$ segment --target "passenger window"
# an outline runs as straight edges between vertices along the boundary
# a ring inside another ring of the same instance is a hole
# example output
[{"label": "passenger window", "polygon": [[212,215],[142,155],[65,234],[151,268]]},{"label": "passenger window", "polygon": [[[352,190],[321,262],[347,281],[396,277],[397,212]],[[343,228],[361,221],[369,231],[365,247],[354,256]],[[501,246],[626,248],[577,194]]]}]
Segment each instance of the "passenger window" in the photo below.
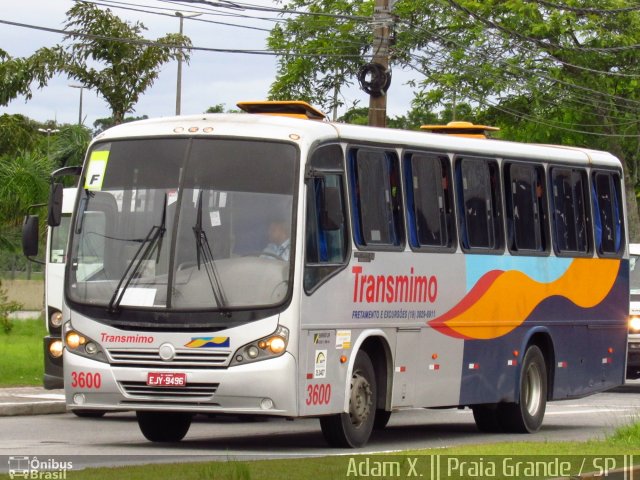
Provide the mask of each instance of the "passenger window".
[{"label": "passenger window", "polygon": [[584,171],[575,169],[553,168],[551,172],[553,193],[553,209],[555,242],[558,253],[578,253],[587,254],[590,249],[590,244],[588,223],[589,223],[586,198],[586,175]]},{"label": "passenger window", "polygon": [[[306,216],[304,285],[305,291],[309,293],[325,280],[345,266],[349,250],[343,182],[343,173],[337,170],[343,166],[343,159],[342,149],[337,145],[330,145],[319,148],[311,158],[311,169],[306,180]],[[320,168],[314,170],[315,165]]]},{"label": "passenger window", "polygon": [[375,150],[358,149],[351,152],[351,182],[353,194],[354,216],[354,234],[357,245],[366,247],[387,246],[392,247],[401,245],[403,241],[402,210],[398,161],[396,156],[392,153]]},{"label": "passenger window", "polygon": [[462,247],[468,249],[486,249],[497,250],[503,248],[503,234],[499,171],[497,162],[483,159],[462,158],[458,163],[457,176],[460,210],[462,214],[460,221]]},{"label": "passenger window", "polygon": [[505,168],[505,183],[507,214],[508,237],[509,249],[513,251],[536,251],[541,252],[546,251],[547,239],[546,199],[544,183],[544,171],[541,166],[518,164],[507,164]]},{"label": "passenger window", "polygon": [[622,204],[620,184],[620,178],[618,174],[606,172],[596,172],[593,176],[593,192],[595,243],[599,254],[604,255],[616,255],[621,253],[621,247],[623,243],[623,223]]},{"label": "passenger window", "polygon": [[454,244],[454,228],[453,201],[448,157],[431,154],[409,154],[405,160],[405,170],[408,216],[410,225],[409,232],[410,245],[414,248],[452,248]]}]

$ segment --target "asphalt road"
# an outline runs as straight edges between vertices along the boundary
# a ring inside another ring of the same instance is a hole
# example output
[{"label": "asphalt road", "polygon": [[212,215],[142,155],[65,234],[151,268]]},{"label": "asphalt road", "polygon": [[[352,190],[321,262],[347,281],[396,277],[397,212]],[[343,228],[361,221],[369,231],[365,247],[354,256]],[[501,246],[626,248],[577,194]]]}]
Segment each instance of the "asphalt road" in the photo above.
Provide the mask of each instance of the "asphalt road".
[{"label": "asphalt road", "polygon": [[[234,417],[209,418],[197,416],[185,440],[176,444],[154,444],[145,440],[138,428],[134,413],[107,414],[103,419],[81,419],[71,414],[7,417],[0,417],[0,456],[33,456],[86,455],[74,461],[77,466],[117,465],[156,462],[204,460],[211,458],[273,458],[292,455],[312,456],[351,452],[331,449],[325,445],[317,419],[289,421],[278,419],[254,421],[242,421]],[[387,429],[374,433],[368,446],[357,453],[367,453],[493,442],[575,440],[600,439],[616,428],[640,419],[640,380],[612,391],[577,400],[548,403],[544,425],[539,433],[531,435],[499,434],[482,434],[477,431],[470,410],[414,410],[394,413]],[[0,471],[6,470],[0,464]]]}]

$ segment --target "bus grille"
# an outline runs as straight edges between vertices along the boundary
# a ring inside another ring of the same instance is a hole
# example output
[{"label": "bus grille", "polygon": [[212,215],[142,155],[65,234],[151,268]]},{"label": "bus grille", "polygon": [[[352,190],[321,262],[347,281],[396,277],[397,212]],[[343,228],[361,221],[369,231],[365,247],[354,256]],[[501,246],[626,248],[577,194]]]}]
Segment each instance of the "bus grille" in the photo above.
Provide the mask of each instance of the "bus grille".
[{"label": "bus grille", "polygon": [[120,384],[125,393],[134,397],[146,397],[172,399],[181,400],[188,399],[200,399],[205,400],[210,398],[216,393],[219,383],[199,383],[189,384],[183,387],[168,387],[148,386],[145,382],[135,381],[121,381]]},{"label": "bus grille", "polygon": [[112,364],[120,366],[150,367],[157,368],[174,368],[178,367],[199,368],[209,368],[222,367],[226,365],[231,354],[230,352],[217,351],[215,352],[200,352],[177,350],[175,358],[171,361],[165,361],[160,358],[158,349],[112,349],[108,351]]}]

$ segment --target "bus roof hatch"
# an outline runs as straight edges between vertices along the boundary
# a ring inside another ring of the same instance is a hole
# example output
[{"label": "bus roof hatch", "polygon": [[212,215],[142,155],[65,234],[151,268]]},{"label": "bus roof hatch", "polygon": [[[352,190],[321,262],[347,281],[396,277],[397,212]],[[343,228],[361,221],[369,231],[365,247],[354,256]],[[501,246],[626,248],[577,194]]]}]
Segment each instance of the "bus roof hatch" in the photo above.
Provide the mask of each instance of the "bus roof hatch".
[{"label": "bus roof hatch", "polygon": [[481,125],[476,125],[470,122],[464,121],[452,121],[445,125],[423,125],[419,128],[432,133],[449,134],[447,135],[475,138],[488,138],[485,132],[492,131],[499,131],[500,129],[496,127]]},{"label": "bus roof hatch", "polygon": [[326,115],[306,102],[302,101],[247,101],[245,102],[238,102],[237,105],[241,110],[251,114],[262,114],[284,116],[293,118],[317,120],[324,120]]}]

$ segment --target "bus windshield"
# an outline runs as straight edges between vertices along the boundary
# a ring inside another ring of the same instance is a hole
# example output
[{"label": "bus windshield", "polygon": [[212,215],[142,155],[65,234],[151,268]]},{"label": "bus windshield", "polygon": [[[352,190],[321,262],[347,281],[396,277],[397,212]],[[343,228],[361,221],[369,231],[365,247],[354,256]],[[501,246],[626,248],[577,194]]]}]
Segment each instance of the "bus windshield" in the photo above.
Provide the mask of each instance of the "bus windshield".
[{"label": "bus windshield", "polygon": [[70,256],[72,263],[67,286],[70,300],[79,304],[104,306],[113,311],[122,308],[138,308],[170,310],[225,310],[273,307],[284,302],[289,292],[294,194],[296,187],[297,149],[289,144],[261,141],[214,139],[156,139],[117,140],[96,145],[90,153],[73,230]]}]

